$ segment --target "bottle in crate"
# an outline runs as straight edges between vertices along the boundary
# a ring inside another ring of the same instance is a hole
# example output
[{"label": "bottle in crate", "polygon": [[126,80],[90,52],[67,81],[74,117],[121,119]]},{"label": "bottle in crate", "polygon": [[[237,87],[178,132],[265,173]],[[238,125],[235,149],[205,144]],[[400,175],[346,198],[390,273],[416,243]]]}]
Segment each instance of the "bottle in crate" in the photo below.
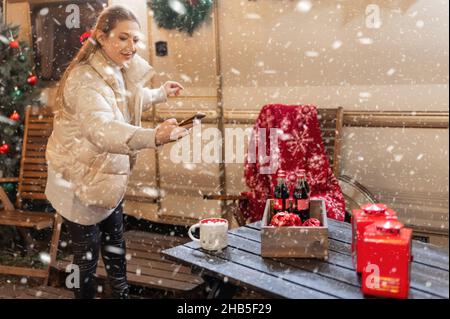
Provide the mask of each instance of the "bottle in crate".
[{"label": "bottle in crate", "polygon": [[284,171],[280,170],[277,174],[277,184],[274,191],[273,208],[273,214],[275,214],[279,212],[284,212],[288,210],[289,208],[289,199],[290,195],[288,187],[286,183],[286,175]]},{"label": "bottle in crate", "polygon": [[360,243],[362,242],[364,235],[364,231],[367,226],[379,221],[393,220],[397,220],[397,216],[395,212],[384,204],[379,203],[377,204],[367,204],[362,206],[360,210],[353,210],[352,215],[352,256],[353,260],[357,273],[362,273],[362,254],[360,254]]},{"label": "bottle in crate", "polygon": [[293,204],[294,211],[301,219],[303,223],[310,218],[310,188],[306,179],[306,174],[305,170],[301,170],[298,177],[297,184],[293,193],[293,198],[294,206]]},{"label": "bottle in crate", "polygon": [[408,297],[410,282],[410,271],[412,258],[411,249],[412,230],[408,228],[404,228],[402,223],[396,220],[387,220],[383,221],[378,221],[366,227],[360,251],[363,255],[364,264],[362,266],[362,290],[365,295],[403,299]]}]

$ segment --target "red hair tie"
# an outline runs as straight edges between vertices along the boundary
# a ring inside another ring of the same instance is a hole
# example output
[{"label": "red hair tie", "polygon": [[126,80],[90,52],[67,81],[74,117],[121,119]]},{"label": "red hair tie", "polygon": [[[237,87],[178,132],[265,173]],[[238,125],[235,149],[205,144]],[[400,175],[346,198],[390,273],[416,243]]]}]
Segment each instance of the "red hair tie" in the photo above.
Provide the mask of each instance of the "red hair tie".
[{"label": "red hair tie", "polygon": [[84,33],[80,36],[80,41],[83,45],[84,41],[85,41],[92,36],[92,31],[90,30]]}]

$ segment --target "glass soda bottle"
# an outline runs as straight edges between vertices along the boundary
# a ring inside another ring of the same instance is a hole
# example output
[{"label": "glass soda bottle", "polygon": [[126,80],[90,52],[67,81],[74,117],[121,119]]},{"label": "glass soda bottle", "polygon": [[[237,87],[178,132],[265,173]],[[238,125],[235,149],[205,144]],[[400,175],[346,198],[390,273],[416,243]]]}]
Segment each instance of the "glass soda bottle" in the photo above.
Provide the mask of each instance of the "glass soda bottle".
[{"label": "glass soda bottle", "polygon": [[310,218],[310,188],[306,179],[306,174],[305,170],[300,170],[296,186],[293,195],[295,213],[300,217],[303,223]]},{"label": "glass soda bottle", "polygon": [[289,208],[289,190],[286,183],[286,175],[283,171],[279,171],[277,175],[277,185],[275,188],[274,193],[273,210],[274,214],[281,212],[287,211]]}]

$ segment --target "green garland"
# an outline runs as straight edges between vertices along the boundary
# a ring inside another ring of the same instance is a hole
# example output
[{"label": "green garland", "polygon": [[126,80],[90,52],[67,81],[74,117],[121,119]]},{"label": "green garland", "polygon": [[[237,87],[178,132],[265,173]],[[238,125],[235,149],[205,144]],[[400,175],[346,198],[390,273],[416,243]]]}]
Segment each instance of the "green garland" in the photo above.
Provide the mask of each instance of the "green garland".
[{"label": "green garland", "polygon": [[153,11],[154,13],[154,18],[160,28],[161,27],[167,29],[176,29],[182,32],[186,32],[191,36],[196,28],[206,19],[209,14],[214,0],[149,0],[148,3]]}]

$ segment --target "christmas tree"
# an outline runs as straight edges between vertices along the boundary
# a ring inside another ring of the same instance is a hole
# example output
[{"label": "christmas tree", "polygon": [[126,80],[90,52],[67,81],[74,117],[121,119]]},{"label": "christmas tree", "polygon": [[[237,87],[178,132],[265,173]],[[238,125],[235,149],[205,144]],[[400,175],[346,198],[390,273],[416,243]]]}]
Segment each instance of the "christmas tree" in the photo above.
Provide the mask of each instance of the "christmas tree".
[{"label": "christmas tree", "polygon": [[38,96],[38,79],[33,71],[30,50],[27,44],[18,40],[19,27],[6,25],[0,22],[0,177],[18,177],[23,137],[23,124],[25,109],[27,105],[39,105]]}]

